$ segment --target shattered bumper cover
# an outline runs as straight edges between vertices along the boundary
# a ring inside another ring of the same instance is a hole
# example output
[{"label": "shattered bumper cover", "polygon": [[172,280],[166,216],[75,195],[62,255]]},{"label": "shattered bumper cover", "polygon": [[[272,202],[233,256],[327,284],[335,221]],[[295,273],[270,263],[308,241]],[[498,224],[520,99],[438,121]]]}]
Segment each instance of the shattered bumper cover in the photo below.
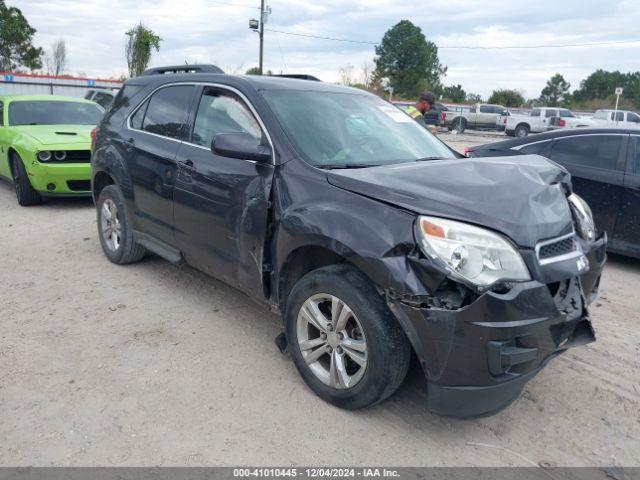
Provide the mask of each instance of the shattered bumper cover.
[{"label": "shattered bumper cover", "polygon": [[518,397],[524,385],[544,367],[548,361],[572,346],[592,342],[595,338],[586,306],[596,298],[601,272],[606,259],[606,236],[602,235],[584,251],[589,263],[588,272],[562,279],[563,265],[555,265],[550,269],[536,271],[532,281],[515,284],[505,294],[489,291],[480,295],[471,303],[459,309],[449,309],[417,306],[399,299],[389,299],[389,306],[407,333],[423,367],[427,380],[427,407],[437,414],[461,417],[472,417],[492,414],[506,407]]}]

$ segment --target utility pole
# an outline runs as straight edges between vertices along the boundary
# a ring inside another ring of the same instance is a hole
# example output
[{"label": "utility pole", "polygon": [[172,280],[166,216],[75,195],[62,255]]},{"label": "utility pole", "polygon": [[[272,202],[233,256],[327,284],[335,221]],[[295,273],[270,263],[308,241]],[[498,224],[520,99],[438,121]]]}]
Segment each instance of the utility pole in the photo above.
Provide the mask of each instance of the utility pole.
[{"label": "utility pole", "polygon": [[264,45],[264,24],[266,19],[265,10],[265,0],[261,0],[260,15],[259,38],[260,45],[259,50],[259,74],[262,75],[263,73],[263,67]]}]

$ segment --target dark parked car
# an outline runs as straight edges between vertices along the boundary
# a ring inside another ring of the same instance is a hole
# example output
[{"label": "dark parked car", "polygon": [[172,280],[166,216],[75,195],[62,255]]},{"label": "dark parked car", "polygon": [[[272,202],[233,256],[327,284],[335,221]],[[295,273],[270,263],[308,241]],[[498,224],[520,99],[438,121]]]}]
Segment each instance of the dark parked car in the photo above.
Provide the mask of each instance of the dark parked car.
[{"label": "dark parked car", "polygon": [[258,76],[233,76],[220,73],[146,74],[127,81],[93,135],[92,180],[100,242],[107,259],[120,265],[141,260],[149,250],[174,263],[185,262],[234,286],[283,316],[285,333],[276,340],[282,351],[287,348],[307,385],[322,398],[342,408],[361,408],[380,402],[393,393],[404,379],[413,350],[426,375],[428,407],[437,413],[460,416],[489,415],[515,400],[524,385],[551,359],[573,345],[595,340],[586,306],[595,299],[605,256],[605,239],[597,233],[583,201],[573,193],[567,172],[542,157],[469,160],[461,157],[395,107],[368,92],[314,81]]},{"label": "dark parked car", "polygon": [[582,197],[592,209],[596,225],[608,233],[608,251],[640,258],[640,131],[632,129],[592,128],[577,128],[575,129],[547,132],[532,137],[509,140],[467,149],[468,156],[477,157],[522,154],[537,154],[547,157],[566,168],[571,174],[574,191]]}]

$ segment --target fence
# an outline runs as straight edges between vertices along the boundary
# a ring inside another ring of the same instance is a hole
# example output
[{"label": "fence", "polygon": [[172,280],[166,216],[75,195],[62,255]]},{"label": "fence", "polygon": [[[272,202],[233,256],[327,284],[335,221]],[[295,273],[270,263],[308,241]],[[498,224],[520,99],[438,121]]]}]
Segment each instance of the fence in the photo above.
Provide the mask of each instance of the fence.
[{"label": "fence", "polygon": [[121,88],[122,82],[117,80],[84,78],[78,77],[29,74],[5,72],[0,72],[0,95],[46,94],[70,96],[75,97],[84,97],[89,89],[115,90]]}]

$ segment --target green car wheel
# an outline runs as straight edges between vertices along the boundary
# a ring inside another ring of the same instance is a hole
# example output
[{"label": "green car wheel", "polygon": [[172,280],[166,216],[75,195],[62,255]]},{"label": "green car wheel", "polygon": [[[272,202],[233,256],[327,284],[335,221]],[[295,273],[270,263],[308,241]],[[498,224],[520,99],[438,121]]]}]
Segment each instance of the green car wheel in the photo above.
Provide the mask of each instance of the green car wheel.
[{"label": "green car wheel", "polygon": [[11,163],[13,180],[17,199],[19,204],[22,206],[31,206],[41,204],[42,198],[38,192],[34,189],[29,181],[28,176],[21,158],[17,155],[14,155]]}]

